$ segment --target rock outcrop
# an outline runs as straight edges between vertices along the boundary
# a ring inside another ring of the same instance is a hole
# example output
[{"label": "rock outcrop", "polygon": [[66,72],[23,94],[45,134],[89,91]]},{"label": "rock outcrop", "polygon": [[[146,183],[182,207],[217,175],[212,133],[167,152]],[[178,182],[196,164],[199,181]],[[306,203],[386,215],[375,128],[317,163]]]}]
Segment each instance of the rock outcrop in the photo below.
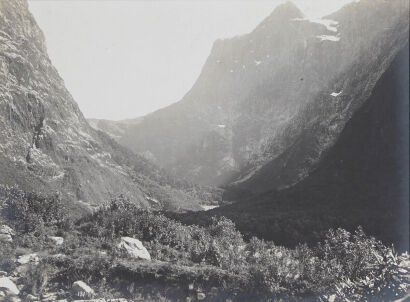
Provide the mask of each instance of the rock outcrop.
[{"label": "rock outcrop", "polygon": [[[78,106],[66,88],[63,81],[49,59],[43,34],[29,11],[27,1],[23,0],[0,1],[0,185],[17,185],[23,190],[49,193],[57,191],[74,207],[93,208],[117,195],[123,194],[142,207],[166,208],[172,210],[199,209],[199,195],[193,195],[192,191],[209,192],[185,181],[181,181],[166,173],[150,162],[120,146],[105,134],[92,128],[85,119]],[[152,204],[145,196],[150,196],[159,202]]]}]

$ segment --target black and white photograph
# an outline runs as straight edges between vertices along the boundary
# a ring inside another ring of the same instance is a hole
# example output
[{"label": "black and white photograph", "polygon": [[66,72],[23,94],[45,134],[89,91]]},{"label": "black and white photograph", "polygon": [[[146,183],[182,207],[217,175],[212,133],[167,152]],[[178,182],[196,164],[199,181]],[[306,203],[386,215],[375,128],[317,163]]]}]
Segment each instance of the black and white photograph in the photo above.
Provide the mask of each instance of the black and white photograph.
[{"label": "black and white photograph", "polygon": [[0,0],[0,302],[333,302],[410,302],[409,188],[409,0]]}]

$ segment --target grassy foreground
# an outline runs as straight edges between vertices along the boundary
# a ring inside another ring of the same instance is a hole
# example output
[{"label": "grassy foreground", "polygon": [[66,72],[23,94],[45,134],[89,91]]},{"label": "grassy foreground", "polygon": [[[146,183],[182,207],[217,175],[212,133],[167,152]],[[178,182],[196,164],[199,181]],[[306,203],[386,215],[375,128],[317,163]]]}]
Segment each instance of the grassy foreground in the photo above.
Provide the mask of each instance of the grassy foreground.
[{"label": "grassy foreground", "polygon": [[[21,297],[31,294],[37,296],[52,293],[69,300],[73,297],[71,286],[74,281],[83,280],[93,288],[99,297],[111,298],[120,297],[132,300],[161,301],[194,301],[202,298],[207,301],[390,301],[405,296],[409,288],[409,254],[396,255],[393,249],[364,234],[360,227],[353,234],[341,229],[329,230],[321,242],[313,246],[301,244],[292,250],[254,237],[247,242],[231,221],[225,218],[214,218],[208,226],[184,225],[161,214],[142,210],[122,197],[114,199],[93,213],[85,214],[81,219],[71,220],[66,209],[57,196],[46,197],[21,191],[16,188],[0,187],[1,225],[9,225],[16,233],[12,242],[2,242],[0,246],[0,270],[14,277],[21,290]],[[141,240],[151,255],[152,261],[132,259],[116,247],[123,235]],[[19,256],[36,253],[40,262],[21,265],[16,261]],[[49,239],[51,235],[64,238],[63,244],[57,245]]]}]

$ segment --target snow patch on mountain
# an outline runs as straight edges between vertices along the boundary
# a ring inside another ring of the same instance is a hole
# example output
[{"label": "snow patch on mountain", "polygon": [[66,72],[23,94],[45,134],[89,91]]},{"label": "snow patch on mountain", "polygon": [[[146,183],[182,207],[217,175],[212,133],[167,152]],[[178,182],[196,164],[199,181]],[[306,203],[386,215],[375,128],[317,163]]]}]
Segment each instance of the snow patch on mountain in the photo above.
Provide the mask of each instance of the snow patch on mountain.
[{"label": "snow patch on mountain", "polygon": [[202,207],[204,211],[208,211],[219,207],[218,205],[201,205],[201,207]]},{"label": "snow patch on mountain", "polygon": [[336,97],[340,95],[343,91],[339,91],[341,92],[332,92],[330,95],[334,97]]},{"label": "snow patch on mountain", "polygon": [[340,37],[339,36],[329,35],[321,35],[316,37],[322,41],[329,41],[336,42],[340,41]]},{"label": "snow patch on mountain", "polygon": [[323,19],[305,18],[296,18],[292,20],[295,21],[307,21],[313,23],[319,24],[325,26],[328,31],[336,32],[338,31],[337,26],[338,26],[338,22],[333,20],[327,19]]}]

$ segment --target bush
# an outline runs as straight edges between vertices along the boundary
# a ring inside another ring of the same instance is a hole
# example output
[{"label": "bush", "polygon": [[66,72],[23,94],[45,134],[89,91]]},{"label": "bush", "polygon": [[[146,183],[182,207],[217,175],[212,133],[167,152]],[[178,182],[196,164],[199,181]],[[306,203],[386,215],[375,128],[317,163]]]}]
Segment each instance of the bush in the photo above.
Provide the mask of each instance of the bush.
[{"label": "bush", "polygon": [[[29,242],[41,242],[36,236],[37,232],[44,234],[48,232],[64,233],[65,239],[63,246],[52,247],[54,253],[64,253],[62,258],[46,257],[38,269],[27,275],[28,291],[39,293],[51,283],[70,286],[73,281],[81,279],[94,284],[94,288],[107,286],[104,280],[109,280],[120,263],[121,273],[115,277],[125,278],[124,283],[131,283],[126,277],[130,274],[137,279],[144,281],[148,275],[155,281],[161,280],[175,284],[194,281],[205,287],[217,285],[220,292],[237,294],[241,297],[264,301],[271,299],[276,300],[354,301],[377,298],[388,300],[404,294],[408,287],[407,270],[403,273],[403,263],[409,263],[409,256],[398,258],[393,249],[368,236],[359,228],[352,234],[342,229],[328,230],[323,241],[314,246],[300,245],[293,249],[288,249],[254,237],[247,242],[231,220],[224,217],[212,218],[210,223],[203,227],[192,225],[188,226],[167,217],[160,213],[150,212],[139,208],[122,196],[114,199],[97,211],[77,221],[75,229],[64,230],[65,212],[59,212],[59,198],[43,198],[13,189],[8,191],[7,208],[10,217],[16,219],[26,233],[13,243],[0,247],[1,266],[11,271],[14,257],[7,256],[15,244],[25,245]],[[152,262],[139,262],[117,253],[116,248],[120,236],[128,236],[140,239],[151,253]],[[33,232],[25,224],[36,219],[38,223]],[[131,262],[135,266],[130,272],[122,266],[129,266]],[[43,248],[52,248],[43,243]],[[47,215],[57,215],[53,219]]]},{"label": "bush", "polygon": [[1,197],[3,205],[3,216],[14,223],[16,230],[17,230],[23,233],[35,233],[37,237],[43,233],[45,227],[56,226],[60,226],[66,224],[68,219],[68,211],[66,207],[62,202],[58,194],[56,194],[45,196],[35,193],[27,193],[15,187],[1,187]]}]

